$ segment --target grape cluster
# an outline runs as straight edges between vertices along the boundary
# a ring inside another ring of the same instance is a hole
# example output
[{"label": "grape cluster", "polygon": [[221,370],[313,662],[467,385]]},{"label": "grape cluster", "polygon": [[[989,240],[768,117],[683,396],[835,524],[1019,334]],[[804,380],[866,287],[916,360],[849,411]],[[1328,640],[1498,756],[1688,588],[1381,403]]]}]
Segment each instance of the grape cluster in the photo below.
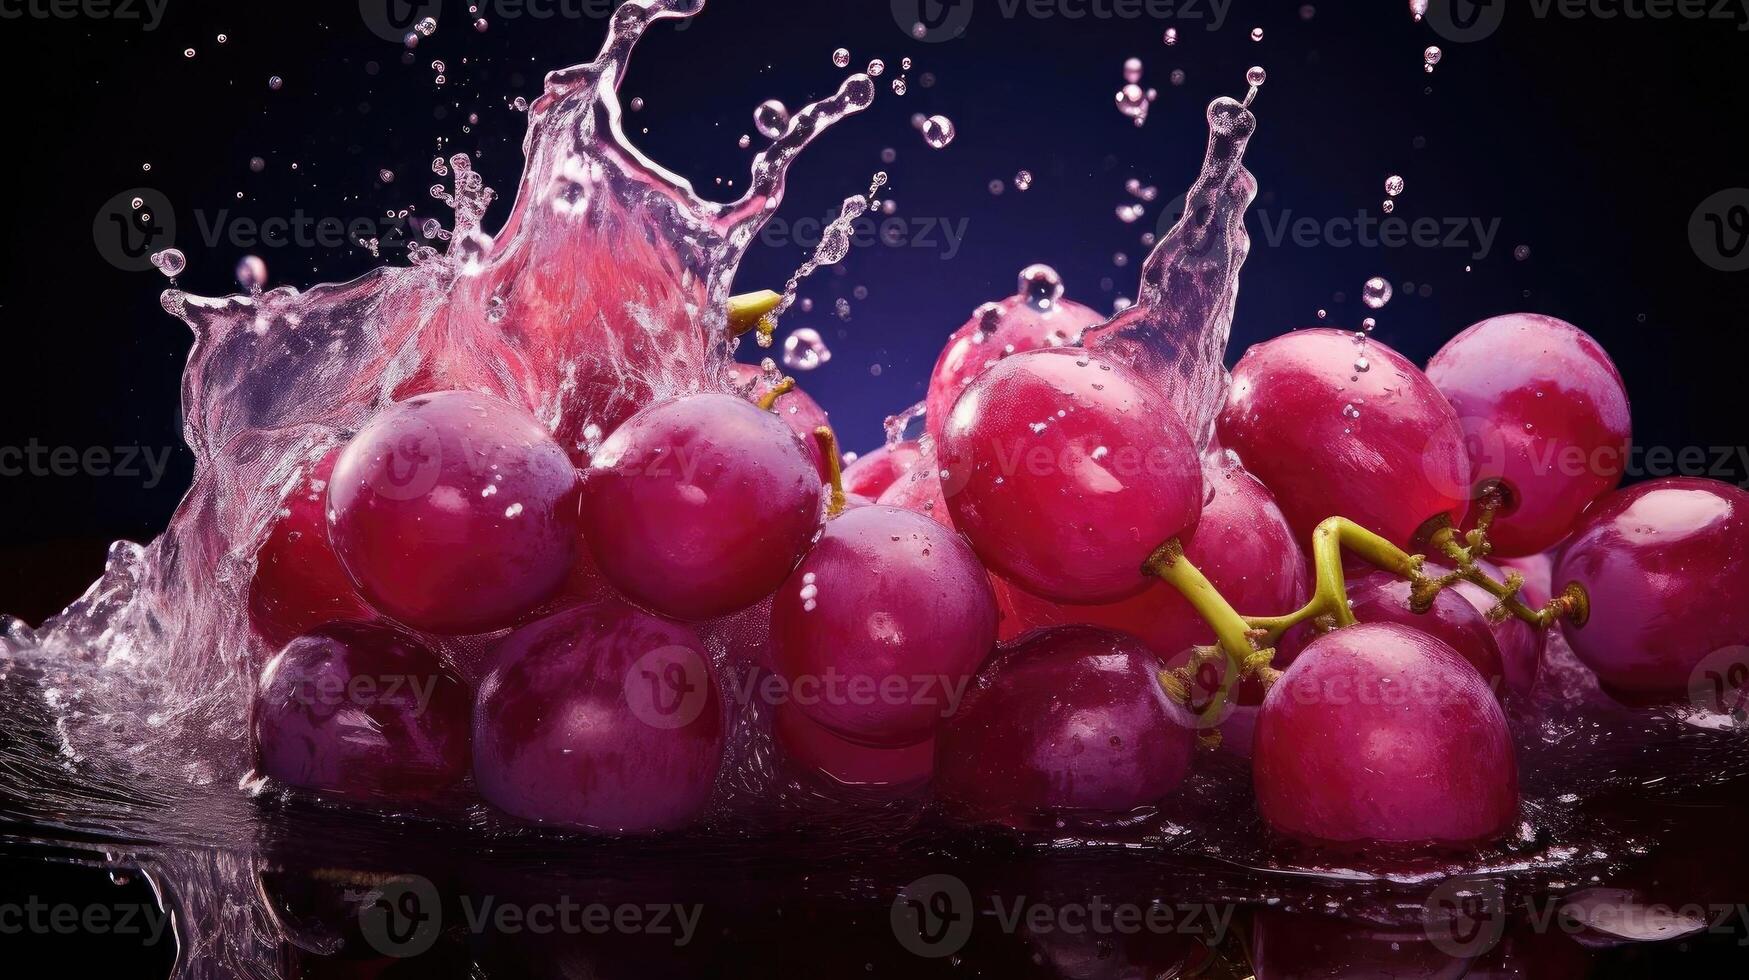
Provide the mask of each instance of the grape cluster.
[{"label": "grape cluster", "polygon": [[[1548,631],[1559,627],[1608,692],[1636,700],[1680,697],[1710,654],[1749,642],[1749,493],[1712,480],[1662,479],[1618,490],[1631,431],[1624,384],[1601,347],[1570,323],[1526,313],[1490,319],[1459,334],[1422,369],[1367,335],[1303,329],[1255,346],[1240,360],[1211,445],[1203,451],[1146,367],[1097,341],[1079,345],[1091,311],[1024,286],[1020,296],[981,308],[950,340],[931,379],[925,432],[842,465],[826,414],[786,377],[739,365],[697,391],[659,399],[587,442],[554,437],[590,428],[575,418],[545,425],[523,408],[472,391],[403,392],[346,442],[311,459],[259,544],[247,608],[264,653],[252,722],[259,772],[291,786],[372,803],[472,792],[512,818],[615,835],[687,829],[709,814],[736,725],[762,725],[795,774],[865,794],[930,794],[951,819],[1023,829],[1130,820],[1168,800],[1194,770],[1199,744],[1249,757],[1259,814],[1276,834],[1318,847],[1469,846],[1500,837],[1519,822],[1517,763],[1502,704],[1533,694]],[[736,693],[773,697],[770,710],[746,712]]]}]

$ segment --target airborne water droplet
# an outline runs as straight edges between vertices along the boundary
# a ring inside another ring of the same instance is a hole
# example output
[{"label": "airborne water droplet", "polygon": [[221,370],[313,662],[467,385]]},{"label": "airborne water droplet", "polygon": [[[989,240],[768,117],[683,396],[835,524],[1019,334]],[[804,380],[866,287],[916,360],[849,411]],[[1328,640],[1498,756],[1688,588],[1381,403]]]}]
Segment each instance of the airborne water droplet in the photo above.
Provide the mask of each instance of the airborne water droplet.
[{"label": "airborne water droplet", "polygon": [[1052,309],[1061,298],[1064,292],[1064,283],[1059,273],[1051,266],[1040,263],[1027,266],[1019,274],[1019,292],[1027,298],[1027,302],[1034,308],[1041,311]]},{"label": "airborne water droplet", "polygon": [[764,137],[775,140],[783,134],[789,122],[789,112],[781,101],[772,99],[761,103],[754,112],[755,129]]},{"label": "airborne water droplet", "polygon": [[1126,60],[1123,65],[1123,76],[1126,83],[1139,83],[1143,74],[1143,64],[1139,58],[1131,57]]},{"label": "airborne water droplet", "polygon": [[253,255],[246,255],[238,261],[235,270],[235,277],[240,285],[251,294],[258,293],[265,285],[268,273],[266,263],[260,257]]},{"label": "airborne water droplet", "polygon": [[944,148],[953,142],[956,135],[955,123],[943,115],[934,115],[928,117],[924,122],[921,129],[926,144],[935,149]]},{"label": "airborne water droplet", "polygon": [[1382,308],[1389,302],[1393,295],[1393,290],[1389,282],[1381,277],[1368,278],[1363,287],[1362,300],[1367,307],[1374,309]]},{"label": "airborne water droplet", "polygon": [[1400,195],[1405,190],[1405,180],[1399,175],[1390,175],[1385,182],[1385,189],[1387,194],[1393,197]]},{"label": "airborne water droplet", "polygon": [[801,327],[792,331],[784,340],[782,354],[783,362],[786,367],[798,371],[811,371],[826,363],[831,359],[832,353],[817,331],[806,327]]},{"label": "airborne water droplet", "polygon": [[866,74],[872,78],[879,77],[884,73],[886,65],[882,59],[877,58],[872,60],[867,64]]},{"label": "airborne water droplet", "polygon": [[169,248],[153,254],[150,258],[151,263],[156,267],[167,277],[173,278],[181,273],[186,267],[186,257],[179,249]]},{"label": "airborne water droplet", "polygon": [[848,49],[840,47],[833,52],[832,57],[833,64],[837,67],[841,68],[845,68],[849,66],[851,58],[851,54]]},{"label": "airborne water droplet", "polygon": [[1031,172],[1027,170],[1020,170],[1016,174],[1013,180],[1013,184],[1017,191],[1025,191],[1029,189],[1032,184],[1033,176]]}]

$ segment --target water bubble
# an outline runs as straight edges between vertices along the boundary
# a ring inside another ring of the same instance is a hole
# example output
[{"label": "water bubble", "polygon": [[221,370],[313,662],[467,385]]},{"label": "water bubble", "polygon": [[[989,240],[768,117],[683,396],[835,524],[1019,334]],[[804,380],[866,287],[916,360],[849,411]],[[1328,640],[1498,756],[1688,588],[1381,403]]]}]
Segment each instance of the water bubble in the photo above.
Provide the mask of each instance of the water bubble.
[{"label": "water bubble", "polygon": [[264,158],[258,156],[250,157],[249,168],[252,172],[259,173],[265,169],[265,162]]},{"label": "water bubble", "polygon": [[1527,260],[1531,254],[1531,250],[1528,245],[1520,244],[1514,248],[1513,255],[1516,260],[1521,262]]},{"label": "water bubble", "polygon": [[1143,73],[1143,64],[1139,58],[1131,57],[1126,60],[1123,65],[1123,78],[1128,83],[1137,83],[1141,80]]},{"label": "water bubble", "polygon": [[379,170],[378,175],[379,181],[385,184],[392,183],[395,179],[395,175],[392,170],[385,168]]},{"label": "water bubble", "polygon": [[442,232],[442,227],[440,222],[436,218],[427,219],[422,223],[421,230],[423,237],[430,239],[439,237]]},{"label": "water bubble", "polygon": [[1375,329],[1377,324],[1376,319],[1369,317],[1361,321],[1362,330],[1367,333],[1371,332]]},{"label": "water bubble", "polygon": [[751,145],[751,137],[746,134],[742,134],[737,141],[738,147],[743,150],[748,149]]},{"label": "water bubble", "polygon": [[1393,198],[1403,193],[1405,186],[1404,178],[1399,175],[1390,175],[1385,182],[1385,189],[1387,194]]},{"label": "water bubble", "polygon": [[1253,42],[1262,42],[1264,35],[1264,31],[1260,26],[1252,29],[1249,36]]},{"label": "water bubble", "polygon": [[1019,170],[1012,181],[1017,191],[1025,191],[1031,188],[1033,177],[1031,172],[1027,170]]},{"label": "water bubble", "polygon": [[877,58],[872,60],[867,64],[866,72],[871,78],[875,77],[879,77],[884,73],[886,65],[882,59]]},{"label": "water bubble", "polygon": [[632,112],[636,112],[641,111],[644,107],[645,103],[643,97],[633,97],[628,104]]},{"label": "water bubble", "polygon": [[1389,282],[1381,277],[1371,277],[1363,284],[1362,301],[1367,307],[1374,309],[1382,308],[1389,302],[1393,295],[1393,289]]},{"label": "water bubble", "polygon": [[282,76],[274,75],[269,78],[267,83],[270,90],[274,91],[278,91],[282,89],[284,82]]},{"label": "water bubble", "polygon": [[834,314],[841,320],[846,320],[850,319],[851,313],[851,306],[848,300],[842,297],[838,297],[834,302]]},{"label": "water bubble", "polygon": [[782,355],[784,365],[792,370],[801,371],[811,371],[831,360],[831,351],[816,330],[801,326],[793,331],[784,339]]},{"label": "water bubble", "polygon": [[476,32],[481,33],[485,33],[489,28],[489,22],[484,18],[478,18],[473,22],[473,26]]},{"label": "water bubble", "polygon": [[937,149],[944,148],[952,143],[956,135],[955,123],[943,115],[934,115],[927,118],[922,127],[922,132],[925,142],[931,147]]},{"label": "water bubble", "polygon": [[186,267],[186,256],[179,249],[169,248],[152,254],[150,258],[151,264],[156,267],[167,277],[174,277],[180,274]]},{"label": "water bubble", "polygon": [[237,281],[244,289],[252,294],[259,292],[266,283],[268,272],[265,261],[253,254],[243,256],[237,263],[234,272]]},{"label": "water bubble", "polygon": [[1409,7],[1414,21],[1421,22],[1427,14],[1429,6],[1429,0],[1409,0]]},{"label": "water bubble", "polygon": [[1173,46],[1177,44],[1178,38],[1178,32],[1176,28],[1167,28],[1164,33],[1164,43],[1168,46]]},{"label": "water bubble", "polygon": [[1115,210],[1116,217],[1125,224],[1132,224],[1140,219],[1145,214],[1145,207],[1140,204],[1119,204]]},{"label": "water bubble", "polygon": [[436,18],[430,16],[426,16],[416,23],[414,29],[421,37],[430,37],[436,32],[438,25]]},{"label": "water bubble", "polygon": [[832,61],[835,66],[839,68],[845,68],[849,66],[851,58],[851,54],[848,49],[841,47],[832,52]]},{"label": "water bubble", "polygon": [[1185,83],[1186,77],[1184,70],[1180,69],[1173,69],[1170,73],[1169,77],[1170,83],[1174,86],[1181,86]]},{"label": "water bubble", "polygon": [[1267,81],[1267,74],[1265,69],[1260,66],[1251,66],[1246,73],[1246,78],[1247,84],[1253,88],[1261,87]]},{"label": "water bubble", "polygon": [[1381,203],[1381,210],[1386,214],[1390,214],[1394,212],[1395,208],[1395,200],[1387,199]]},{"label": "water bubble", "polygon": [[1305,4],[1301,6],[1299,13],[1302,20],[1309,21],[1315,18],[1316,12],[1315,6],[1311,4]]},{"label": "water bubble", "polygon": [[191,59],[196,57],[196,50],[191,47],[185,49],[183,53],[185,58]]},{"label": "water bubble", "polygon": [[143,207],[144,202],[143,198],[136,196],[131,199],[130,204],[133,210],[138,210]]},{"label": "water bubble", "polygon": [[895,77],[891,83],[891,89],[894,94],[898,96],[904,96],[909,88],[905,77]]},{"label": "water bubble", "polygon": [[988,184],[988,190],[993,196],[1002,194],[1005,189],[1005,185],[1003,181],[999,179],[992,179]]},{"label": "water bubble", "polygon": [[1121,113],[1133,119],[1140,125],[1145,121],[1149,106],[1145,91],[1135,84],[1126,84],[1116,94],[1115,98],[1117,107]]},{"label": "water bubble", "polygon": [[912,38],[920,40],[926,38],[929,29],[921,22],[913,23],[911,30]]},{"label": "water bubble", "polygon": [[508,104],[513,111],[521,112],[525,112],[529,109],[529,104],[526,98],[521,96],[517,96]]},{"label": "water bubble", "polygon": [[1040,311],[1049,310],[1060,300],[1064,292],[1064,283],[1059,273],[1049,265],[1039,263],[1030,265],[1021,270],[1018,279],[1019,292],[1026,297],[1028,304]]},{"label": "water bubble", "polygon": [[221,33],[216,36],[216,42],[220,44],[224,44],[228,42],[228,35]]},{"label": "water bubble", "polygon": [[912,59],[908,56],[901,59],[901,68],[905,70],[910,70],[913,65]]},{"label": "water bubble", "polygon": [[1443,52],[1441,48],[1437,46],[1428,46],[1424,52],[1424,64],[1429,71],[1442,60]]},{"label": "water bubble", "polygon": [[1353,369],[1358,373],[1364,373],[1370,370],[1370,362],[1364,355],[1356,359],[1353,365]]},{"label": "water bubble", "polygon": [[404,35],[403,42],[404,46],[410,51],[417,48],[420,38],[419,34],[413,31],[410,31]]},{"label": "water bubble", "polygon": [[754,116],[755,128],[760,134],[768,139],[776,139],[783,134],[789,122],[789,112],[781,101],[774,99],[764,101],[755,109]]}]

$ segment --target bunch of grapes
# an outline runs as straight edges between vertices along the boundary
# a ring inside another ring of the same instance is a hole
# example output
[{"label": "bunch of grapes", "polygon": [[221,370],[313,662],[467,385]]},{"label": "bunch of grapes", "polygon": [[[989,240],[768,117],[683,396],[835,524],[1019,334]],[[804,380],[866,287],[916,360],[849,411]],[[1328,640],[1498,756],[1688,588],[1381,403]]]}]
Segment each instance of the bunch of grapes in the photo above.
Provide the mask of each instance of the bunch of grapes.
[{"label": "bunch of grapes", "polygon": [[[695,826],[709,811],[735,726],[757,716],[795,771],[865,792],[931,796],[951,819],[1019,828],[1060,827],[1064,818],[1123,821],[1167,801],[1213,746],[1250,759],[1257,809],[1272,832],[1319,847],[1468,846],[1498,838],[1519,822],[1518,767],[1502,701],[1532,695],[1549,630],[1560,629],[1606,690],[1626,701],[1680,697],[1707,656],[1749,641],[1749,493],[1715,481],[1669,478],[1618,490],[1630,437],[1628,400],[1618,371],[1590,336],[1559,320],[1525,313],[1490,319],[1459,334],[1422,369],[1366,335],[1303,329],[1256,346],[1240,360],[1211,445],[1204,451],[1146,368],[1080,336],[1097,320],[1084,306],[1023,293],[980,309],[950,340],[930,382],[926,435],[890,444],[844,468],[824,412],[788,379],[738,366],[711,389],[657,400],[587,446],[565,446],[524,409],[468,390],[424,392],[387,406],[343,445],[313,461],[260,544],[248,613],[265,651],[251,726],[261,773],[292,786],[373,804],[470,791],[513,818],[604,833],[651,833]],[[743,713],[733,692],[781,692],[769,712]],[[487,650],[483,664],[454,663],[459,648]]]}]

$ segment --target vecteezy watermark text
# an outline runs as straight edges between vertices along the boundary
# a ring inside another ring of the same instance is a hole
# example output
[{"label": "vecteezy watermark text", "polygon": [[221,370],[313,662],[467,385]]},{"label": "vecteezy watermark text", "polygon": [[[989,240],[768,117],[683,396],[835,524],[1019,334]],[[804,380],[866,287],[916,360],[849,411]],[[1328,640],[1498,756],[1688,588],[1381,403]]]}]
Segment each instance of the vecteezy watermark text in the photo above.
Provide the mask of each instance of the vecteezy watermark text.
[{"label": "vecteezy watermark text", "polygon": [[[468,22],[515,21],[525,19],[541,22],[560,21],[604,20],[612,16],[625,0],[474,0],[468,7]],[[420,22],[429,18],[435,21],[441,20],[446,5],[444,0],[359,0],[361,18],[373,34],[387,41],[398,42],[417,30]],[[692,21],[684,18],[675,25],[676,30],[686,30]]]},{"label": "vecteezy watermark text", "polygon": [[107,935],[140,937],[146,945],[155,945],[165,938],[171,918],[163,908],[151,903],[93,904],[50,903],[34,895],[21,902],[0,904],[0,937],[26,934],[45,935]]},{"label": "vecteezy watermark text", "polygon": [[1737,31],[1749,31],[1749,0],[1429,0],[1424,19],[1441,38],[1454,43],[1465,43],[1483,40],[1496,32],[1505,21],[1509,5],[1515,18],[1527,14],[1534,19],[1618,21],[1636,23],[1660,21],[1716,21],[1734,24]]},{"label": "vecteezy watermark text", "polygon": [[160,25],[169,0],[0,0],[0,21],[29,19],[46,20],[102,20],[122,22],[131,21],[140,22],[143,31],[154,31]]},{"label": "vecteezy watermark text", "polygon": [[[1047,21],[1142,21],[1169,22],[1201,27],[1205,31],[1217,31],[1225,24],[1233,0],[981,0],[986,10],[993,10],[1004,20],[1029,19]],[[963,36],[969,26],[980,0],[891,0],[890,6],[893,18],[898,27],[913,39],[932,43],[950,40]]]},{"label": "vecteezy watermark text", "polygon": [[82,476],[142,479],[144,489],[153,489],[161,482],[173,451],[171,447],[123,446],[110,447],[98,446],[80,448],[69,446],[48,446],[33,438],[21,446],[0,446],[0,477],[67,477]]},{"label": "vecteezy watermark text", "polygon": [[[890,248],[907,248],[938,250],[943,260],[951,260],[960,252],[970,219],[920,216],[884,216],[863,215],[852,223],[848,238],[851,248],[865,248],[877,245]],[[758,239],[761,244],[772,247],[798,247],[812,251],[820,245],[825,228],[835,219],[804,217],[791,220],[774,215],[761,230]]]}]

